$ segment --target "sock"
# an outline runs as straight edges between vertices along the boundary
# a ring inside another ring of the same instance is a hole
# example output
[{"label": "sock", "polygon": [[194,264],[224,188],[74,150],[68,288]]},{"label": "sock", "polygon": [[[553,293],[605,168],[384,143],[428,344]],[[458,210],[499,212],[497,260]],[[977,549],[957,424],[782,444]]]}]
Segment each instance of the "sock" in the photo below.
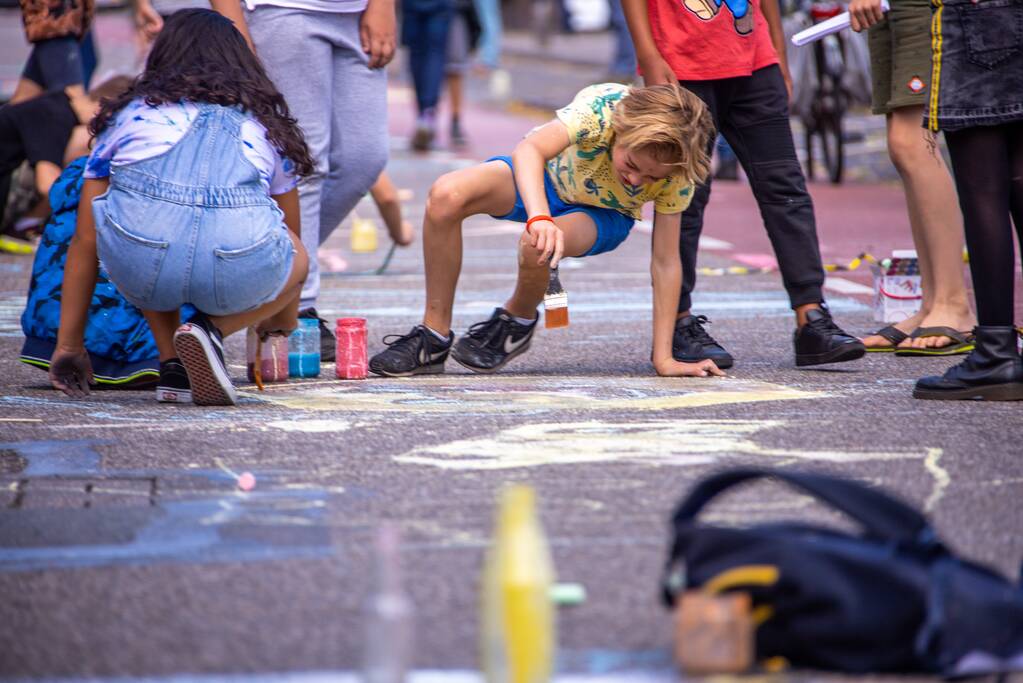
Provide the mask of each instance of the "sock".
[{"label": "sock", "polygon": [[449,340],[449,335],[443,335],[429,327],[424,325],[427,330],[439,340],[446,344]]},{"label": "sock", "polygon": [[532,326],[537,322],[538,318],[528,319],[512,316],[512,319],[521,325],[526,326]]}]

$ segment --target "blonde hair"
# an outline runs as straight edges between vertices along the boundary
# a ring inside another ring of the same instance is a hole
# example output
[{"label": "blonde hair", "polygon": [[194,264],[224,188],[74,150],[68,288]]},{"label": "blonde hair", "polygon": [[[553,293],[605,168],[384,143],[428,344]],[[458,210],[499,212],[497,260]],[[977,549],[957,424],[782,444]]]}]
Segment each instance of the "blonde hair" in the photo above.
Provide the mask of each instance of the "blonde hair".
[{"label": "blonde hair", "polygon": [[680,175],[689,182],[698,183],[705,181],[710,171],[709,145],[715,132],[712,116],[703,101],[693,93],[676,84],[663,84],[633,89],[615,106],[612,124],[616,142],[629,149],[646,151],[661,163],[678,167]]}]

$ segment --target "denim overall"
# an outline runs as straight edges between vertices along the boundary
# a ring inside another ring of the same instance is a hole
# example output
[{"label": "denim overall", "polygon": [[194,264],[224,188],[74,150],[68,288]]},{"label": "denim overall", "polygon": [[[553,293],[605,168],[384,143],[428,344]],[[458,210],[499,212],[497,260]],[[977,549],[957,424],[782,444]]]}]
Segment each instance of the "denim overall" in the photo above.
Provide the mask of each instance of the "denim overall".
[{"label": "denim overall", "polygon": [[283,213],[261,184],[256,167],[243,155],[239,130],[246,117],[236,109],[200,103],[198,115],[185,135],[168,152],[140,161],[111,167],[109,191],[93,201],[99,259],[120,293],[142,310],[171,311],[189,302],[205,314],[226,315],[250,310],[275,299],[284,287],[292,267],[295,252],[283,220]]}]

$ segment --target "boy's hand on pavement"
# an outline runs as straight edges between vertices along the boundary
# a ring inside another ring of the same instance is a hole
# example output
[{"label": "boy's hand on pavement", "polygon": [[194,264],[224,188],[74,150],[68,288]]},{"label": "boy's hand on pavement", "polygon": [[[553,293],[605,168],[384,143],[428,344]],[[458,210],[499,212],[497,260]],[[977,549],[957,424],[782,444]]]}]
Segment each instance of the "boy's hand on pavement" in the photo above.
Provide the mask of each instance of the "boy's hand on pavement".
[{"label": "boy's hand on pavement", "polygon": [[396,37],[396,18],[394,4],[391,0],[371,0],[361,15],[360,26],[360,40],[363,51],[369,55],[369,68],[383,68],[391,61],[395,53]]},{"label": "boy's hand on pavement", "polygon": [[645,86],[677,83],[678,79],[672,69],[660,55],[656,54],[639,59],[639,63],[642,73]]},{"label": "boy's hand on pavement", "polygon": [[884,17],[884,13],[881,6],[881,0],[852,0],[849,4],[850,24],[852,29],[857,32],[867,29],[880,22]]},{"label": "boy's hand on pavement", "polygon": [[713,361],[707,359],[692,363],[681,362],[677,361],[671,358],[653,362],[658,375],[664,377],[670,377],[691,376],[696,377],[719,376],[725,376],[725,373],[715,365]]},{"label": "boy's hand on pavement", "polygon": [[543,265],[548,264],[550,268],[556,268],[564,252],[564,235],[562,230],[550,220],[537,220],[526,229],[532,246],[541,252],[537,265]]},{"label": "boy's hand on pavement", "polygon": [[51,358],[50,362],[49,377],[53,387],[72,397],[80,398],[90,395],[89,385],[94,383],[93,373],[89,356],[84,348],[74,349],[58,347]]}]

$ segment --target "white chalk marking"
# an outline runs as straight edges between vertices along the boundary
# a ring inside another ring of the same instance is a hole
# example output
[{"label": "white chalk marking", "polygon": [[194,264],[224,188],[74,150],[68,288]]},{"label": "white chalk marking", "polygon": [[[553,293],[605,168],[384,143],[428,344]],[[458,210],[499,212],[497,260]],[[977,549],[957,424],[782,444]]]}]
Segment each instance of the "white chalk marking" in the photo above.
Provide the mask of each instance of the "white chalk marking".
[{"label": "white chalk marking", "polygon": [[502,430],[493,436],[458,440],[446,444],[417,448],[394,458],[397,462],[430,466],[447,470],[497,470],[558,464],[610,462],[631,462],[653,465],[693,466],[715,464],[724,456],[744,455],[775,458],[788,457],[803,460],[842,463],[879,460],[924,459],[931,451],[861,451],[807,450],[761,447],[750,439],[760,431],[784,426],[786,422],[775,420],[664,420],[620,423],[592,420],[585,422],[528,424]]},{"label": "white chalk marking", "polygon": [[924,466],[934,479],[934,486],[924,505],[925,512],[932,512],[938,503],[942,498],[951,481],[950,474],[938,463],[944,451],[939,448],[929,448],[927,455],[924,461]]},{"label": "white chalk marking", "polygon": [[348,431],[351,427],[351,423],[344,420],[318,419],[302,419],[300,420],[281,420],[269,422],[267,426],[289,432],[322,433]]}]

